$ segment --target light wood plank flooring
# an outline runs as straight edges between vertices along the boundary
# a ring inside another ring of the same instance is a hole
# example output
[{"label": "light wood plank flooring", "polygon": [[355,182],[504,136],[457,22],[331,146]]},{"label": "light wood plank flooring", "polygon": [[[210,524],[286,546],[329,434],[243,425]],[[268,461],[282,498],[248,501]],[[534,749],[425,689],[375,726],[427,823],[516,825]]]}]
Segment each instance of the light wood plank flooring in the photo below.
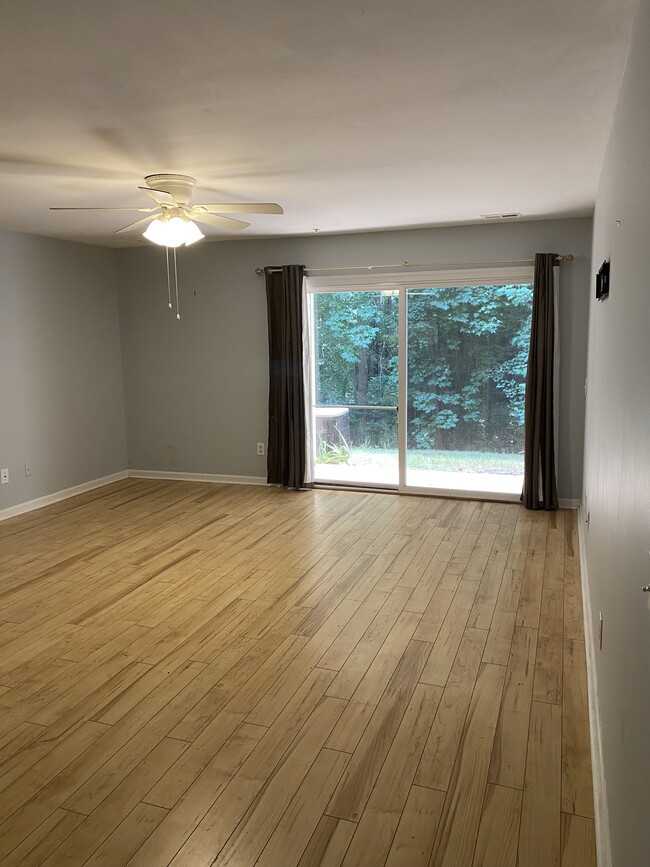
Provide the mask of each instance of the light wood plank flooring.
[{"label": "light wood plank flooring", "polygon": [[531,513],[516,505],[319,490],[300,494],[268,488],[127,480],[0,524],[0,865],[77,865],[334,867],[594,867],[595,854],[583,631],[575,512]]}]

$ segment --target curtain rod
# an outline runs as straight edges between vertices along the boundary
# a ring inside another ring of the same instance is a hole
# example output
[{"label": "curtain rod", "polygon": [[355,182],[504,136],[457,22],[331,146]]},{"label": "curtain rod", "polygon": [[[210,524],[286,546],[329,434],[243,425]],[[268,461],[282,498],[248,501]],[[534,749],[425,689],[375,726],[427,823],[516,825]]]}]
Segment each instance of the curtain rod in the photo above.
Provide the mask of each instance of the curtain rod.
[{"label": "curtain rod", "polygon": [[[306,272],[311,273],[315,271],[321,272],[326,271],[372,270],[376,269],[433,267],[450,266],[476,267],[481,266],[516,265],[534,265],[534,259],[507,259],[475,262],[467,261],[446,261],[418,263],[405,261],[395,264],[363,265],[353,265],[330,267],[324,267],[306,268]],[[573,254],[557,254],[557,262],[572,262],[575,258]],[[256,276],[263,276],[265,270],[259,267],[255,269]],[[282,268],[270,268],[270,272],[278,272]]]}]

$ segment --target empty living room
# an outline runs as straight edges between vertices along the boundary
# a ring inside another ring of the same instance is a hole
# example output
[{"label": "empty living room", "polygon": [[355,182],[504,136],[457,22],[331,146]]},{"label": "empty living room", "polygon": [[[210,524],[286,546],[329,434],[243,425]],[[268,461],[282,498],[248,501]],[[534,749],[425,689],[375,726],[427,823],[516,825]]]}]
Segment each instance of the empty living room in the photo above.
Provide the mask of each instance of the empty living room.
[{"label": "empty living room", "polygon": [[0,867],[647,867],[650,863],[650,452],[650,291],[650,0],[470,3],[374,2],[101,2],[27,0],[5,6],[0,40]]}]

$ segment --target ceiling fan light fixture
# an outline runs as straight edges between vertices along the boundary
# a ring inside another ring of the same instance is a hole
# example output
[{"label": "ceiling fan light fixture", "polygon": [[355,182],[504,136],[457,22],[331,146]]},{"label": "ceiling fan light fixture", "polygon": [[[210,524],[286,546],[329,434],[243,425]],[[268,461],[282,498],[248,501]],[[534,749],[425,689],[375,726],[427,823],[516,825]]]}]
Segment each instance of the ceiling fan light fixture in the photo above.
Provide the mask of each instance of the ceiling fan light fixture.
[{"label": "ceiling fan light fixture", "polygon": [[189,246],[205,237],[198,227],[193,221],[175,216],[167,219],[160,217],[152,221],[147,229],[143,234],[146,239],[161,246],[176,247],[183,245]]},{"label": "ceiling fan light fixture", "polygon": [[184,239],[184,244],[188,246],[204,238],[204,235],[196,224],[190,220],[182,221],[183,225]]}]

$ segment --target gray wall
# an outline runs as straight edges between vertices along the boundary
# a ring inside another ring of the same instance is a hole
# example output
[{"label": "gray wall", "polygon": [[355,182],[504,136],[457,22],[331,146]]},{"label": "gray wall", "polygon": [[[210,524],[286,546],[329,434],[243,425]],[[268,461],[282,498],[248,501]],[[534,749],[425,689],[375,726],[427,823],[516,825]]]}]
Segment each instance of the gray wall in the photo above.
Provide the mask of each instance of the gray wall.
[{"label": "gray wall", "polygon": [[[126,469],[126,450],[123,393],[113,251],[0,230],[0,467],[10,468],[10,483],[0,486],[0,510]],[[25,478],[24,463],[31,462],[32,476]]]},{"label": "gray wall", "polygon": [[646,867],[650,862],[650,597],[640,591],[650,580],[650,284],[650,16],[649,0],[641,0],[633,34],[632,44],[601,179],[594,224],[593,272],[605,258],[611,259],[611,294],[603,303],[591,299],[585,461],[585,494],[590,516],[586,560],[594,626],[601,610],[604,618],[604,643],[602,652],[596,652],[599,709],[609,809],[614,867]]},{"label": "gray wall", "polygon": [[560,497],[578,500],[582,490],[584,393],[592,220],[580,219],[319,237],[203,243],[178,253],[182,319],[178,323],[167,309],[165,255],[153,247],[116,251],[120,305],[129,459],[132,468],[261,476],[265,475],[265,459],[255,455],[255,443],[267,439],[267,333],[264,281],[253,273],[256,266],[300,262],[310,266],[463,260],[529,259],[535,251],[573,252],[577,261],[562,267],[562,359]]}]

